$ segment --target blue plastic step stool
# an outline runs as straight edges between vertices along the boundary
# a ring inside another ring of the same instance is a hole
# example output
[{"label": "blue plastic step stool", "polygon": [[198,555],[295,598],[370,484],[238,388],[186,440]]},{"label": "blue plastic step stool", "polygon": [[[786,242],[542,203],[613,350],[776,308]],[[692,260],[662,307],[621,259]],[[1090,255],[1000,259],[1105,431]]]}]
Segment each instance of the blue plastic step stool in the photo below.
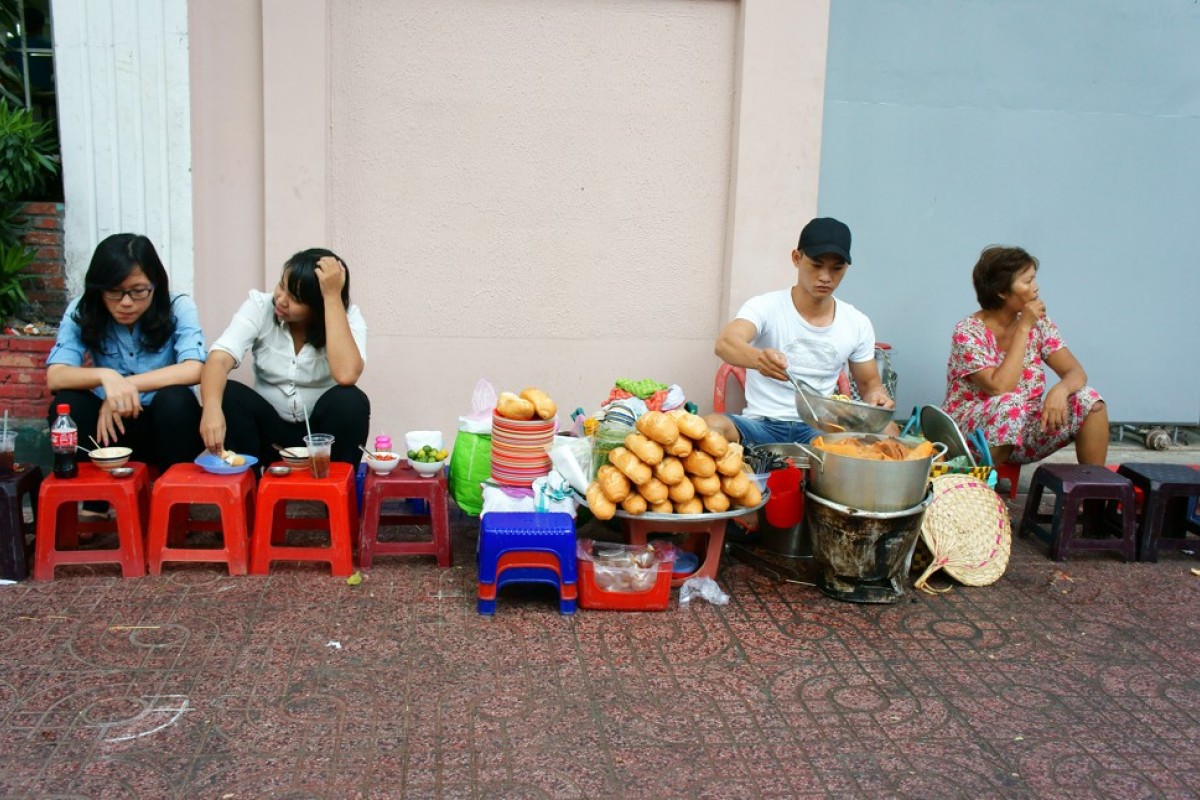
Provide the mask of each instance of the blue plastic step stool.
[{"label": "blue plastic step stool", "polygon": [[577,583],[575,520],[567,513],[491,512],[483,516],[480,523],[480,534],[477,559],[479,583],[495,583],[498,560],[505,552],[520,551],[534,551],[551,553],[557,556],[563,583]]}]

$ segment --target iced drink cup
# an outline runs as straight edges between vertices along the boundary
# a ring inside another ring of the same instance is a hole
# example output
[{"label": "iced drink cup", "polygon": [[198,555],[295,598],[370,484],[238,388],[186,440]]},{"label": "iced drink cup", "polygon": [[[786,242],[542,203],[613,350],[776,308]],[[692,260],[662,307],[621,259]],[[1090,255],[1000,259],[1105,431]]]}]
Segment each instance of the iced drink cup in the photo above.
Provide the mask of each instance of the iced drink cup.
[{"label": "iced drink cup", "polygon": [[311,475],[316,478],[323,478],[328,477],[330,469],[331,451],[334,436],[329,434],[311,434],[304,437],[304,443],[308,449]]},{"label": "iced drink cup", "polygon": [[15,447],[17,435],[17,431],[13,430],[7,431],[0,431],[0,475],[11,475],[15,470]]}]

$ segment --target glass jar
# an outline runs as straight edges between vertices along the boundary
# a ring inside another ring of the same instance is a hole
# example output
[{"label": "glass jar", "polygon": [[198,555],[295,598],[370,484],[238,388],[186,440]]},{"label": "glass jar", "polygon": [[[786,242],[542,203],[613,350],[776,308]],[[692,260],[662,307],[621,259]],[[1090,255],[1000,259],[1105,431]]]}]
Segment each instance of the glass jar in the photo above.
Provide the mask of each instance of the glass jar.
[{"label": "glass jar", "polygon": [[592,438],[592,459],[590,479],[594,481],[596,473],[600,467],[608,462],[608,453],[617,447],[622,446],[627,435],[635,431],[634,427],[621,423],[601,422]]}]

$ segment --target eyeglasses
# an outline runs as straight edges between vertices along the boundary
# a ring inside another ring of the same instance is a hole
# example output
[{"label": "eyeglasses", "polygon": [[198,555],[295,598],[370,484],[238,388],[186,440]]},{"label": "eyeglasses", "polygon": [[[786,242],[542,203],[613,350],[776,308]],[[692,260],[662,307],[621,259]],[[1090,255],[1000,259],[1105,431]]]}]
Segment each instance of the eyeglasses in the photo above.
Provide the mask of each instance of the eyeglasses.
[{"label": "eyeglasses", "polygon": [[119,302],[123,301],[124,297],[128,296],[135,301],[140,301],[146,299],[154,292],[154,286],[143,286],[126,290],[118,289],[108,289],[101,292],[104,298],[112,302]]}]

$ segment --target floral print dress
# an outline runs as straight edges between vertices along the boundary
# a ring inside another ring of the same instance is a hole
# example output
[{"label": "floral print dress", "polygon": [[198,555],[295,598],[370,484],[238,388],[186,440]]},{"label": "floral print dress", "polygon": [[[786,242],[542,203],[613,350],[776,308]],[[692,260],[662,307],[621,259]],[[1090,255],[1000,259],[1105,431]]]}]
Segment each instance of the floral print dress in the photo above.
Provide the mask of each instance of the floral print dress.
[{"label": "floral print dress", "polygon": [[1074,439],[1091,409],[1102,397],[1088,385],[1067,397],[1068,421],[1064,427],[1054,431],[1042,431],[1039,423],[1046,387],[1044,362],[1055,352],[1065,346],[1057,327],[1049,318],[1044,318],[1030,331],[1025,349],[1024,367],[1017,386],[1012,392],[990,397],[970,380],[970,376],[983,369],[999,367],[1005,354],[999,347],[995,336],[980,319],[973,315],[960,321],[955,327],[947,370],[947,394],[942,406],[964,433],[981,428],[990,446],[1013,446],[1009,463],[1032,463],[1052,454]]}]

